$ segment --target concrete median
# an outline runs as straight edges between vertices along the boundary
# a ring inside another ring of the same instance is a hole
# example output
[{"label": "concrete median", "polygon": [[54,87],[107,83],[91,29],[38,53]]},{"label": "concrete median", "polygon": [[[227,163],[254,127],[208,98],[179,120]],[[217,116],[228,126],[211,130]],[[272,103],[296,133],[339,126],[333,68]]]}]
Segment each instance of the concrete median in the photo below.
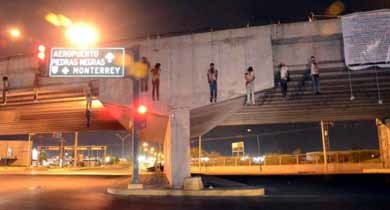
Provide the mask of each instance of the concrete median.
[{"label": "concrete median", "polygon": [[114,188],[108,188],[106,192],[113,195],[130,196],[174,196],[197,197],[253,197],[264,196],[265,192],[264,188],[246,188],[224,189],[216,189],[194,190],[168,189],[143,189],[137,190]]}]

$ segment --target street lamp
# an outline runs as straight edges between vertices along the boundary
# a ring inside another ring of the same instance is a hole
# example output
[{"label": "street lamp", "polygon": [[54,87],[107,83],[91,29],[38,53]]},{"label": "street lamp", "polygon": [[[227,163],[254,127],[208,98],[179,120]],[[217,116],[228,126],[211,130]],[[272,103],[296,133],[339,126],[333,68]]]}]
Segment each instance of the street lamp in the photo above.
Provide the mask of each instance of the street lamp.
[{"label": "street lamp", "polygon": [[123,159],[125,157],[124,152],[124,143],[126,139],[131,135],[129,134],[127,134],[122,136],[121,134],[117,133],[116,132],[116,136],[122,141],[122,153],[121,155]]},{"label": "street lamp", "polygon": [[80,48],[92,46],[96,44],[98,42],[99,38],[99,34],[97,30],[94,26],[84,23],[77,23],[69,25],[66,29],[65,34],[66,39],[73,45],[76,47],[80,47]]},{"label": "street lamp", "polygon": [[17,39],[21,37],[21,33],[20,29],[16,28],[10,28],[8,31],[9,36],[14,39]]}]

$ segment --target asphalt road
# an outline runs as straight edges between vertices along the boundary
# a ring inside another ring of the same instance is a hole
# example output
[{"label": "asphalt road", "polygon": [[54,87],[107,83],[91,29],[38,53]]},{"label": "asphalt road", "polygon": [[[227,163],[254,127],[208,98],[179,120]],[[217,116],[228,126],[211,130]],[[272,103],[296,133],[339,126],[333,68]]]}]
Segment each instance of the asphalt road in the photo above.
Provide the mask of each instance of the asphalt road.
[{"label": "asphalt road", "polygon": [[[345,188],[339,188],[328,183],[322,184],[312,184],[313,180],[305,184],[305,179],[298,178],[302,181],[296,182],[284,183],[287,178],[272,178],[268,181],[264,176],[260,180],[255,177],[245,178],[234,178],[257,184],[262,183],[270,183],[274,187],[268,197],[250,198],[179,198],[168,197],[162,198],[113,196],[106,193],[106,187],[127,183],[127,177],[103,176],[42,176],[20,175],[0,175],[0,210],[118,210],[150,210],[154,209],[163,210],[174,210],[178,209],[193,210],[197,209],[208,210],[226,210],[265,209],[269,210],[276,209],[298,209],[302,210],[311,209],[319,210],[323,209],[330,210],[390,209],[390,191],[380,189],[376,194],[377,184],[382,185],[376,180],[372,186],[373,192],[369,191],[360,194]],[[281,193],[287,184],[288,193]],[[335,191],[323,191],[324,186]],[[388,184],[384,183],[383,188]]]}]

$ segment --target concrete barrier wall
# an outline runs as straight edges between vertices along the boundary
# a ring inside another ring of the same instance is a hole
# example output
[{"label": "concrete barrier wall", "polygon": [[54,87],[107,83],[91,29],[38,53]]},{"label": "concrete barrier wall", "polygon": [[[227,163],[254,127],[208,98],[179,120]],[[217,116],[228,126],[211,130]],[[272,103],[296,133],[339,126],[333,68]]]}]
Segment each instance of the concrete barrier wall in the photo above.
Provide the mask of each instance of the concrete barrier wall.
[{"label": "concrete barrier wall", "polygon": [[382,168],[382,163],[344,163],[342,164],[328,164],[327,171],[323,164],[302,164],[280,165],[264,165],[260,167],[259,165],[245,166],[233,166],[229,167],[223,166],[209,166],[200,168],[196,166],[191,166],[191,173],[197,173],[215,175],[233,175],[237,174],[244,175],[269,174],[312,174],[335,173],[363,173],[363,169],[373,169]]},{"label": "concrete barrier wall", "polygon": [[219,70],[218,87],[218,101],[222,101],[234,98],[245,94],[244,72],[248,66],[254,66],[256,78],[255,86],[256,92],[273,86],[273,68],[271,38],[270,26],[264,26],[221,31],[180,36],[149,40],[139,42],[140,46],[140,54],[149,58],[152,65],[158,62],[162,64],[161,83],[160,89],[161,97],[161,101],[167,103],[172,106],[184,106],[195,108],[209,104],[209,89],[207,81],[207,71],[211,62],[215,63],[215,67]]},{"label": "concrete barrier wall", "polygon": [[274,25],[272,27],[272,40],[274,60],[275,65],[283,61],[288,66],[296,66],[299,68],[305,67],[309,60],[310,56],[315,56],[321,65],[321,62],[340,61],[344,59],[341,31],[341,25],[339,20],[331,19],[333,20],[326,20],[310,22],[303,22],[286,24]]},{"label": "concrete barrier wall", "polygon": [[[0,61],[0,71],[1,81],[3,76],[7,76],[9,81],[10,87],[17,88],[22,88],[29,87],[33,86],[34,72],[37,68],[37,64],[32,57],[26,56],[15,56],[13,57],[5,58]],[[0,85],[0,89],[3,89],[2,85]]]},{"label": "concrete barrier wall", "polygon": [[[314,54],[319,62],[339,61],[343,59],[343,52],[341,36],[340,20],[335,19],[323,21],[304,22],[235,29],[162,38],[118,43],[112,45],[129,48],[140,45],[140,55],[148,57],[152,65],[158,62],[162,63],[161,83],[160,88],[161,102],[170,106],[196,108],[209,104],[209,89],[207,81],[207,71],[210,63],[214,62],[219,71],[218,92],[218,100],[222,101],[244,95],[245,91],[244,72],[248,66],[254,66],[256,77],[256,92],[273,86],[274,67],[280,62],[284,62],[293,69],[297,68],[302,69],[307,63],[310,56]],[[0,75],[9,75],[11,88],[20,88],[32,86],[36,64],[33,58],[19,56],[9,60],[5,59],[0,62]],[[81,79],[41,78],[41,84],[63,84],[69,82],[84,82],[90,79]],[[149,91],[146,95],[151,96],[151,81],[149,81]]]}]

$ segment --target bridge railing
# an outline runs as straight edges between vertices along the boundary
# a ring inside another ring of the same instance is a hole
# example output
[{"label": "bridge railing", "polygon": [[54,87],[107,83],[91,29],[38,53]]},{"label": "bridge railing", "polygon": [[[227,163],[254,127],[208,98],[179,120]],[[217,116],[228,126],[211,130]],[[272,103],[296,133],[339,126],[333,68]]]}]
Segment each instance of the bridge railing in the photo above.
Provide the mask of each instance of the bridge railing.
[{"label": "bridge railing", "polygon": [[[324,164],[324,157],[322,153],[318,152],[312,152],[314,153],[298,154],[289,155],[289,154],[274,155],[256,156],[257,157],[249,156],[233,157],[229,156],[207,157],[196,158],[192,158],[191,166],[195,167],[199,166],[203,167],[222,166],[231,167],[237,166],[274,165],[288,165],[317,164]],[[362,151],[348,152],[332,152],[327,155],[327,163],[331,164],[356,163],[380,163],[380,156],[378,150],[360,150]]]}]

